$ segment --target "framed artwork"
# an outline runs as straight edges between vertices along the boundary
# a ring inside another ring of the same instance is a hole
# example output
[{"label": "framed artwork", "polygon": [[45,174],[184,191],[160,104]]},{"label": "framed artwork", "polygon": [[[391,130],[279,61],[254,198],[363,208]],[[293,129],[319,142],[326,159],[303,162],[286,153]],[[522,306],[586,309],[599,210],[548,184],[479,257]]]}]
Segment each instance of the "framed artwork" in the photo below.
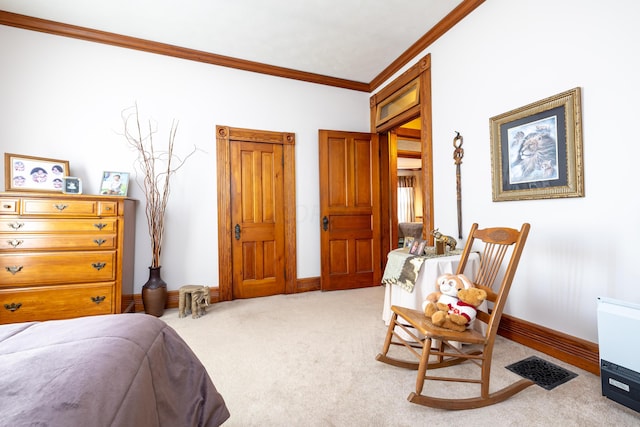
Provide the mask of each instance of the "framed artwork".
[{"label": "framed artwork", "polygon": [[74,177],[67,177],[62,178],[63,183],[62,192],[66,194],[82,194],[82,183],[80,178]]},{"label": "framed artwork", "polygon": [[105,171],[102,175],[102,182],[100,190],[100,194],[105,195],[109,195],[126,196],[128,191],[129,177],[129,173],[125,172]]},{"label": "framed artwork", "polygon": [[501,201],[577,197],[584,197],[584,188],[581,113],[581,91],[579,87],[570,90],[494,117],[490,119],[491,134],[492,192],[494,202]]},{"label": "framed artwork", "polygon": [[6,153],[5,154],[5,191],[12,191],[53,192],[61,192],[63,188],[63,178],[69,175],[69,162],[65,160],[61,160]]}]

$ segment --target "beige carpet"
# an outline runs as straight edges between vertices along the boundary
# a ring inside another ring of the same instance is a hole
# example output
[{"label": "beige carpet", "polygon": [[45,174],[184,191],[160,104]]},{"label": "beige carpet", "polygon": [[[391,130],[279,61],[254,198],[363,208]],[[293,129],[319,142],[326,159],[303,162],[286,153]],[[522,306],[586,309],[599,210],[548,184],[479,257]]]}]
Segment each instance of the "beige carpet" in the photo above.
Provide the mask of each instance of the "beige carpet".
[{"label": "beige carpet", "polygon": [[[231,415],[225,426],[512,426],[640,426],[640,414],[601,396],[599,377],[533,350],[499,337],[492,367],[492,389],[520,379],[504,367],[534,354],[579,375],[550,391],[534,385],[501,404],[479,409],[453,412],[428,408],[409,403],[406,398],[415,386],[415,373],[375,361],[375,356],[380,351],[386,328],[381,318],[384,288],[377,287],[350,291],[316,292],[225,302],[210,306],[206,315],[198,319],[178,318],[177,309],[167,310],[162,318],[182,336],[207,368],[216,386],[227,402]],[[452,369],[478,369],[472,365]]]}]

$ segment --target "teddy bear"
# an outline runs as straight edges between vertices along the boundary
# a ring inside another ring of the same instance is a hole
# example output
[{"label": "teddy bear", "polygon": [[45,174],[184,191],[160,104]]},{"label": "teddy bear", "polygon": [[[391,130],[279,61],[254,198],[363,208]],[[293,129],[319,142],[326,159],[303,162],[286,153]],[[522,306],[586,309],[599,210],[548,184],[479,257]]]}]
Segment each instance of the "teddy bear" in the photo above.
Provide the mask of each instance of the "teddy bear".
[{"label": "teddy bear", "polygon": [[474,287],[472,283],[467,277],[462,274],[446,274],[438,277],[436,283],[439,290],[428,295],[423,304],[423,309],[426,317],[430,318],[432,323],[436,326],[460,332],[464,331],[475,320],[477,312],[477,307],[481,305],[486,299],[487,295],[485,291]]}]

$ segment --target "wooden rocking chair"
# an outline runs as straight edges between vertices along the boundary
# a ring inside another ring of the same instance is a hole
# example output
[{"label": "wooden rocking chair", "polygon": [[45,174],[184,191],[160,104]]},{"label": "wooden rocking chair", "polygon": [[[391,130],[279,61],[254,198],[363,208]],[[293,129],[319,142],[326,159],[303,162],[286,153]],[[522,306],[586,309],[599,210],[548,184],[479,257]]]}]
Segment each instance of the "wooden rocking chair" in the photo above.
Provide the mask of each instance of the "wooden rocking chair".
[{"label": "wooden rocking chair", "polygon": [[[399,367],[417,370],[416,391],[407,396],[410,402],[432,407],[446,409],[469,409],[487,406],[503,401],[533,384],[530,380],[522,379],[498,391],[489,393],[491,363],[493,348],[503,310],[530,227],[529,223],[524,223],[519,231],[511,228],[494,228],[478,229],[478,224],[473,224],[456,273],[462,273],[475,240],[485,243],[481,255],[480,268],[474,281],[475,286],[485,290],[489,307],[488,311],[478,310],[476,322],[482,322],[484,327],[469,329],[462,332],[458,332],[434,326],[422,311],[396,306],[391,307],[393,313],[381,353],[376,356],[377,360]],[[464,398],[445,398],[428,396],[422,394],[426,381],[450,381],[480,384],[480,393],[478,397]],[[469,360],[480,367],[480,375],[471,377],[452,377],[427,375],[431,370],[456,365]],[[401,360],[388,356],[391,344],[404,346],[419,362]],[[494,291],[494,284],[504,263],[507,266],[501,281]],[[406,339],[407,333],[414,341]],[[397,330],[402,330],[405,334],[399,334]],[[484,333],[477,330],[484,329]]]}]

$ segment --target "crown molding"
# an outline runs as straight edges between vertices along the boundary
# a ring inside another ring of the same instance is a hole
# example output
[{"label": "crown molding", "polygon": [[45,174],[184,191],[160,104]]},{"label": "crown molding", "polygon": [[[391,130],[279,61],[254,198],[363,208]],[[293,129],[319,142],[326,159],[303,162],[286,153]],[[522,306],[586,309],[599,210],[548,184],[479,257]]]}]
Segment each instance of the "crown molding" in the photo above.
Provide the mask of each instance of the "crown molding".
[{"label": "crown molding", "polygon": [[0,24],[28,30],[142,51],[252,72],[313,83],[370,93],[384,82],[486,0],[463,0],[459,5],[373,79],[370,83],[361,82],[333,77],[265,64],[148,40],[33,17],[0,10]]},{"label": "crown molding", "polygon": [[29,30],[105,44],[189,60],[252,72],[348,89],[365,92],[369,92],[369,84],[355,81],[295,70],[206,52],[163,43],[72,25],[13,13],[5,11],[0,11],[0,24]]},{"label": "crown molding", "polygon": [[411,46],[394,61],[369,83],[370,91],[373,91],[381,85],[404,66],[419,55],[423,51],[468,15],[486,0],[465,0],[440,21],[429,31]]}]

